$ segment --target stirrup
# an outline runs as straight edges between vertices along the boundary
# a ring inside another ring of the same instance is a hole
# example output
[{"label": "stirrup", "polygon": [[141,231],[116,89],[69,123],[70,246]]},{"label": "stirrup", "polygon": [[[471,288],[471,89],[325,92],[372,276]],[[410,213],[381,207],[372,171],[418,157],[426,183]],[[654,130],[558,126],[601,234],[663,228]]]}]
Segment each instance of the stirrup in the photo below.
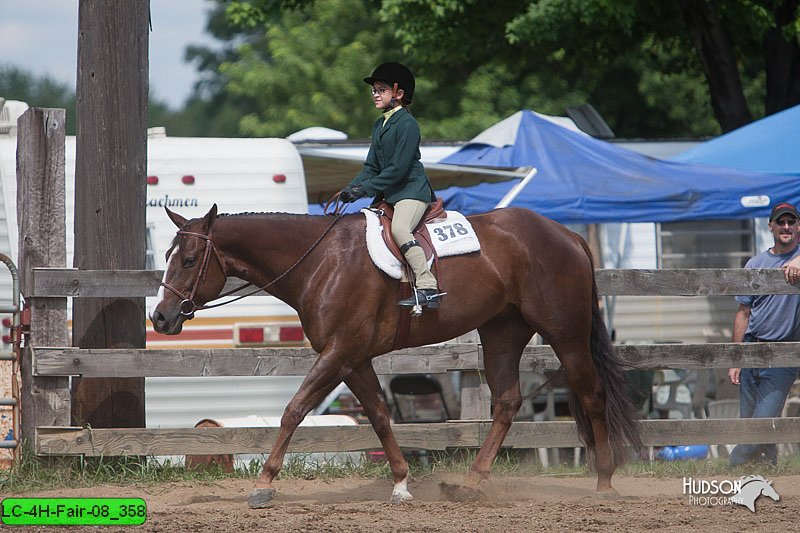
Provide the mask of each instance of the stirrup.
[{"label": "stirrup", "polygon": [[421,313],[421,308],[426,307],[430,309],[438,309],[440,301],[440,297],[447,293],[439,293],[437,289],[415,289],[413,294],[408,298],[399,301],[398,305],[402,307],[409,307],[416,308],[412,311],[412,315],[418,309],[419,313]]}]

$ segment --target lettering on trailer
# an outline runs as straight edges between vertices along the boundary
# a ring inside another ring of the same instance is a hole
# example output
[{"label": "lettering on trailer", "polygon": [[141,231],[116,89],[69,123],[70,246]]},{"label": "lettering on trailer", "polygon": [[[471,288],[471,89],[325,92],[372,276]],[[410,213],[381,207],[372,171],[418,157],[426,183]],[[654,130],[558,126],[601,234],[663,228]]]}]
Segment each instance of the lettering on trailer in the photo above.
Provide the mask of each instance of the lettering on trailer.
[{"label": "lettering on trailer", "polygon": [[162,197],[148,199],[146,203],[147,207],[197,207],[199,204],[198,199],[190,197],[184,198],[173,198],[166,194]]}]

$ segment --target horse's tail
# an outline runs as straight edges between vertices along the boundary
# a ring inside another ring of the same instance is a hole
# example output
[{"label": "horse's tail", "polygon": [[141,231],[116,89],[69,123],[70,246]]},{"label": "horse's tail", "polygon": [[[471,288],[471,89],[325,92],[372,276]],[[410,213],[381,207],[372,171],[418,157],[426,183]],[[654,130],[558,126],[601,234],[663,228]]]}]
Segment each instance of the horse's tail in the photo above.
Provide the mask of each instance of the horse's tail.
[{"label": "horse's tail", "polygon": [[[628,392],[622,362],[617,355],[605,324],[603,314],[599,306],[597,287],[593,272],[592,277],[592,324],[590,340],[590,348],[595,369],[603,385],[605,396],[605,414],[610,446],[614,463],[619,466],[627,459],[626,446],[631,446],[637,455],[641,455],[643,448],[641,436],[641,429],[636,412]],[[569,402],[580,435],[588,449],[594,449],[595,443],[591,422],[580,404],[576,395],[570,390]],[[587,245],[582,243],[591,261],[592,255]]]}]

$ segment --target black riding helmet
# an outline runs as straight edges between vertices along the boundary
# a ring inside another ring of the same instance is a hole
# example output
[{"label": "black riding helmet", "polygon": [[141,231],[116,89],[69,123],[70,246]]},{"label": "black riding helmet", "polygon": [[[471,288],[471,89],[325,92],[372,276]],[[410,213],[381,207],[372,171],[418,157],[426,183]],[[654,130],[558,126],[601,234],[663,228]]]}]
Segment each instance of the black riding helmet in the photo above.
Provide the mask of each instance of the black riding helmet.
[{"label": "black riding helmet", "polygon": [[403,89],[405,102],[409,104],[412,102],[413,95],[415,88],[415,78],[409,69],[400,63],[392,61],[383,63],[374,69],[370,77],[363,78],[367,84],[372,85],[377,81],[381,81],[386,83],[393,87],[396,85],[395,89]]}]

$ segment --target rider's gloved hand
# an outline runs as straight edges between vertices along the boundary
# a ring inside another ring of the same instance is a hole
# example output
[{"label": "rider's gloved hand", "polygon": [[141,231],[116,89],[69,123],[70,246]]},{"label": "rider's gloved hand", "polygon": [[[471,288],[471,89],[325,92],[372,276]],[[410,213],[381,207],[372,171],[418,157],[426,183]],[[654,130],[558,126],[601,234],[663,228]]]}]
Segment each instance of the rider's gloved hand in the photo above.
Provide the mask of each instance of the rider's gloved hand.
[{"label": "rider's gloved hand", "polygon": [[341,201],[348,203],[354,202],[362,197],[366,196],[366,192],[364,188],[360,185],[351,185],[353,184],[347,186],[341,191],[340,196]]}]

